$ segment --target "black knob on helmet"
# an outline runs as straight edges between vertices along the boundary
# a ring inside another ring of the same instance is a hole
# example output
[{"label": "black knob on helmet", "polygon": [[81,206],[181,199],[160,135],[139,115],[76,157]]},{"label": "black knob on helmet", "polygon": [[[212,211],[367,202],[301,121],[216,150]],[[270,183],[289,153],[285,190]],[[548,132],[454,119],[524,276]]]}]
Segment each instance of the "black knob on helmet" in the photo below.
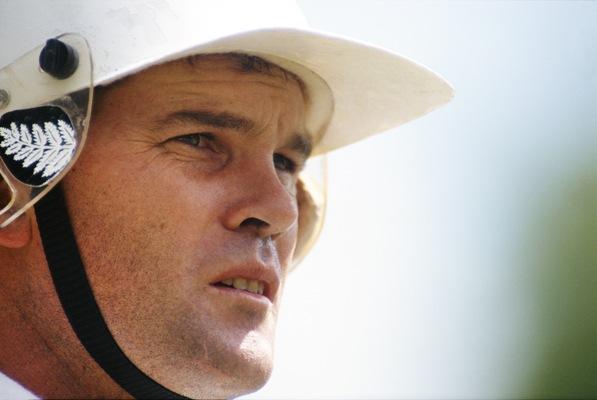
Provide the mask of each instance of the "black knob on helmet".
[{"label": "black knob on helmet", "polygon": [[78,57],[75,49],[61,41],[57,39],[49,39],[41,52],[39,58],[39,63],[42,70],[57,79],[66,79],[74,73],[78,65]]}]

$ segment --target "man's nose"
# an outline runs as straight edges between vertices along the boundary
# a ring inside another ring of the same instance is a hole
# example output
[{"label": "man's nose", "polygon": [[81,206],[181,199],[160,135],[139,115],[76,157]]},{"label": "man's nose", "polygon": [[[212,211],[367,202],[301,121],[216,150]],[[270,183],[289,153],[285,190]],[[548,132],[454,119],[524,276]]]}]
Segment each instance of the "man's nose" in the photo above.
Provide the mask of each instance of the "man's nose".
[{"label": "man's nose", "polygon": [[235,181],[229,192],[229,197],[226,202],[228,206],[224,214],[223,224],[228,230],[253,232],[262,238],[271,237],[273,238],[288,231],[298,220],[298,207],[294,188],[288,188],[281,180],[273,165],[262,166],[252,165],[244,167],[241,172],[236,174]]}]

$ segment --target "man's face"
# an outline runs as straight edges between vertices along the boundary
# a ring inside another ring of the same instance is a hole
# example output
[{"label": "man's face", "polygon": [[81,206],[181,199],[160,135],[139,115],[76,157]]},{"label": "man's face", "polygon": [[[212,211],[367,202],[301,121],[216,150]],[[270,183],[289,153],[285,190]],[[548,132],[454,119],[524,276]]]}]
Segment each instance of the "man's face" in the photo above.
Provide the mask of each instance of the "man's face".
[{"label": "man's face", "polygon": [[[296,243],[298,210],[295,193],[297,174],[305,157],[304,96],[297,80],[275,69],[267,73],[241,71],[233,61],[223,56],[211,56],[193,64],[182,60],[152,68],[106,89],[95,109],[86,147],[79,161],[64,181],[67,201],[80,249],[97,301],[115,339],[130,359],[142,370],[169,389],[191,396],[232,396],[257,389],[265,383],[271,371],[274,331],[284,279]],[[231,284],[242,287],[244,281],[255,293],[226,286]]]}]

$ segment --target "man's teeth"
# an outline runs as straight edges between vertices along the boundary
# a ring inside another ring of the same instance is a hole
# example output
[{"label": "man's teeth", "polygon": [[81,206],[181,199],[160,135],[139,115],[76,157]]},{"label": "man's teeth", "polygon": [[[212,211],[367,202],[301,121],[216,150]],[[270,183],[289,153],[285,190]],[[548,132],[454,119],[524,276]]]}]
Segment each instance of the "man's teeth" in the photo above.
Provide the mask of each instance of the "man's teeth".
[{"label": "man's teeth", "polygon": [[237,289],[245,290],[250,292],[262,295],[264,292],[264,283],[256,280],[248,280],[244,278],[235,278],[233,279],[227,279],[222,281],[221,283],[227,286],[233,287]]}]

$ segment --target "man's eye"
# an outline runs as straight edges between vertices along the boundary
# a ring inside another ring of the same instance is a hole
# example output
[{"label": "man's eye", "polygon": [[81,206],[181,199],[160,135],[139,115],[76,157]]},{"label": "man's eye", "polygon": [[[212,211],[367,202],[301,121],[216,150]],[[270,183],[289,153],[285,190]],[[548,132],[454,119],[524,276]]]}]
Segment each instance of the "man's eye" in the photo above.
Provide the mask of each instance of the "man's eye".
[{"label": "man's eye", "polygon": [[297,167],[296,163],[290,159],[280,154],[274,154],[274,155],[273,159],[275,168],[279,170],[291,173],[293,173],[296,171]]},{"label": "man's eye", "polygon": [[183,135],[173,138],[173,140],[195,147],[204,147],[210,141],[214,139],[213,135],[208,133],[197,133],[195,134],[191,134]]}]

